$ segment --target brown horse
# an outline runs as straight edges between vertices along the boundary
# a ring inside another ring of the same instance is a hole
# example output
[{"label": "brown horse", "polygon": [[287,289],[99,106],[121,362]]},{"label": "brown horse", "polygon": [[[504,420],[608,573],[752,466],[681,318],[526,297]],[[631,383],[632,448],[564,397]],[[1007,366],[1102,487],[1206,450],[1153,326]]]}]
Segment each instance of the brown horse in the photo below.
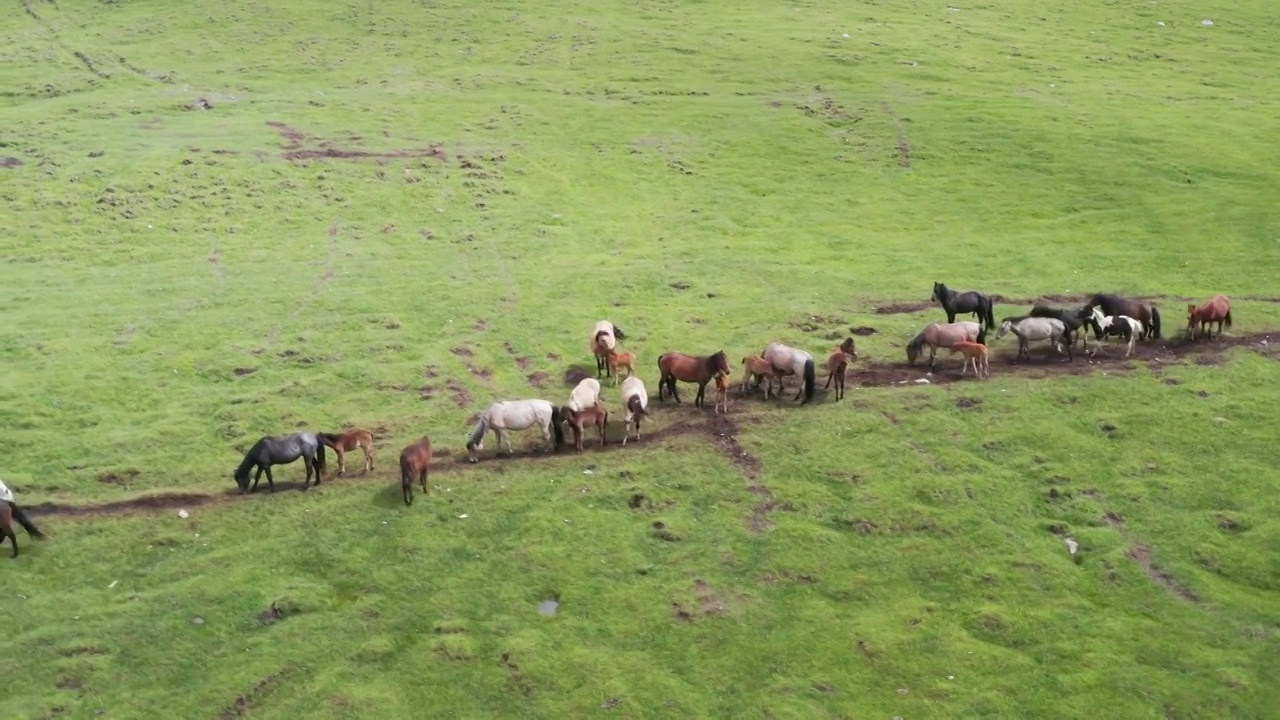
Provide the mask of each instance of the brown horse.
[{"label": "brown horse", "polygon": [[759,383],[761,378],[767,379],[768,383],[766,387],[766,401],[772,393],[773,380],[777,378],[781,386],[781,378],[777,374],[771,363],[757,355],[750,355],[743,358],[744,372],[741,387],[743,393],[748,392],[750,381],[754,379]]},{"label": "brown horse", "polygon": [[371,432],[362,428],[353,428],[346,431],[334,434],[326,433],[317,433],[317,439],[325,445],[335,450],[338,460],[338,476],[342,476],[345,472],[345,466],[344,453],[358,448],[363,451],[365,459],[365,472],[371,472],[373,468],[373,436]]},{"label": "brown horse", "polygon": [[980,323],[969,321],[963,321],[952,323],[931,323],[909,341],[906,347],[908,364],[912,366],[919,357],[924,346],[928,345],[930,349],[929,364],[930,371],[935,367],[937,348],[949,348],[957,342],[968,341],[980,341],[980,337],[986,333]]},{"label": "brown horse", "polygon": [[[850,362],[857,359],[856,351],[851,353],[841,349],[837,349],[829,355],[826,361],[826,366],[828,374],[824,390],[828,388],[834,380],[836,388],[836,397],[837,401],[844,397],[845,379],[847,368]],[[846,344],[851,346],[851,341],[846,341]]]},{"label": "brown horse", "polygon": [[619,382],[619,377],[618,370],[624,368],[627,370],[627,378],[634,374],[635,355],[630,352],[625,352],[619,353],[614,350],[609,350],[606,357],[609,372],[613,377],[613,384],[616,386]]},{"label": "brown horse", "polygon": [[575,448],[577,452],[583,452],[584,438],[587,426],[594,426],[598,429],[600,446],[607,444],[606,430],[609,412],[604,407],[596,405],[576,411],[568,406],[561,407],[561,416],[569,424],[574,436]]},{"label": "brown horse", "polygon": [[420,440],[404,448],[400,454],[401,482],[403,500],[408,507],[413,501],[413,485],[415,481],[420,482],[424,494],[428,493],[428,472],[432,457],[432,446],[428,437],[423,436]]},{"label": "brown horse", "polygon": [[980,380],[983,376],[990,377],[988,348],[985,344],[970,342],[957,342],[950,347],[951,354],[963,353],[965,359],[962,365],[962,377],[966,372],[968,367],[971,362],[975,370],[975,374]]},{"label": "brown horse", "polygon": [[1208,326],[1213,322],[1218,322],[1218,336],[1221,337],[1224,325],[1229,328],[1233,325],[1229,298],[1225,295],[1217,295],[1199,306],[1188,304],[1188,335],[1191,340],[1197,339],[1197,324],[1199,324],[1198,331],[1212,339],[1212,335]]},{"label": "brown horse", "polygon": [[719,414],[722,406],[723,412],[727,413],[728,409],[728,396],[731,383],[730,376],[726,373],[718,373],[715,378],[716,396],[716,400],[713,407],[713,411]]},{"label": "brown horse", "polygon": [[697,384],[699,389],[695,399],[695,407],[704,407],[705,386],[719,373],[731,373],[725,352],[721,350],[709,356],[692,356],[677,352],[668,352],[660,356],[658,363],[660,373],[659,390],[659,401],[664,401],[664,389],[668,390],[679,405],[680,401],[676,387],[677,380]]},{"label": "brown horse", "polygon": [[12,546],[12,551],[11,558],[17,558],[19,554],[19,548],[16,534],[13,529],[12,509],[9,502],[0,501],[0,543],[2,543],[6,537],[10,539]]}]

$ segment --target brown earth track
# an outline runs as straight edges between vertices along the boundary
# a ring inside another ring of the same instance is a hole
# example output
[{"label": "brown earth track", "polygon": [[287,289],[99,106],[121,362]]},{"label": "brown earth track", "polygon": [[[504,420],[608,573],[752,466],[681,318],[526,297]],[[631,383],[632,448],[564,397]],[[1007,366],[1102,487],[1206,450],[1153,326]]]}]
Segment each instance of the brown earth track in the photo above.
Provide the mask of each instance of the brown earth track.
[{"label": "brown earth track", "polygon": [[[1065,306],[1082,304],[1092,297],[1092,293],[1071,295],[1051,294],[1030,298],[1012,298],[997,293],[989,295],[995,304],[1032,307],[1036,304],[1044,304],[1052,306]],[[881,315],[892,314],[908,314],[934,309],[941,311],[941,307],[936,301],[891,303],[876,306],[874,312]],[[1132,299],[1158,303],[1199,303],[1209,298],[1193,298],[1182,296],[1156,295],[1132,295]],[[1250,295],[1231,298],[1243,301],[1280,303],[1280,297]],[[1171,325],[1185,320],[1185,308],[1166,319]],[[957,321],[969,317],[957,315]],[[1165,315],[1171,314],[1166,310]]]}]

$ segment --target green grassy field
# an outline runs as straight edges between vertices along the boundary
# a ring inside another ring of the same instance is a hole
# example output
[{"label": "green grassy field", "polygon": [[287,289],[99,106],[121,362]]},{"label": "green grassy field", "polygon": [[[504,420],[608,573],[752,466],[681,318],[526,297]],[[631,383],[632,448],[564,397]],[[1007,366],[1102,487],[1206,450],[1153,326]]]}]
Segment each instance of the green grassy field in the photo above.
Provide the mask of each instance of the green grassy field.
[{"label": "green grassy field", "polygon": [[[686,2],[246,4],[22,0],[0,30],[0,175],[4,199],[0,411],[11,442],[2,476],[51,536],[0,565],[0,664],[6,717],[1152,717],[1269,717],[1280,704],[1280,447],[1276,443],[1280,244],[1280,48],[1267,2],[899,4]],[[900,366],[904,341],[941,310],[877,313],[877,307],[926,302],[934,280],[1018,299],[1108,291],[1158,297],[1168,340],[1182,332],[1185,298],[1235,297],[1234,341],[1191,350],[1173,340],[1121,355],[1012,366],[1013,340],[996,342],[991,382],[953,382],[958,360],[932,376]],[[566,377],[591,365],[586,334],[601,317],[621,325],[654,399],[654,422],[634,446],[544,456],[534,434],[516,435],[519,457],[465,464],[462,445],[472,417],[493,399],[567,399]],[[820,354],[863,326],[847,399],[803,407],[735,396],[728,416],[656,403],[656,357],[667,349],[740,358],[777,339]],[[279,468],[280,492],[236,498],[230,472],[258,436],[351,425],[376,431],[379,467],[297,493],[302,467]],[[394,467],[399,447],[425,433],[442,453],[429,497],[403,507]]]}]

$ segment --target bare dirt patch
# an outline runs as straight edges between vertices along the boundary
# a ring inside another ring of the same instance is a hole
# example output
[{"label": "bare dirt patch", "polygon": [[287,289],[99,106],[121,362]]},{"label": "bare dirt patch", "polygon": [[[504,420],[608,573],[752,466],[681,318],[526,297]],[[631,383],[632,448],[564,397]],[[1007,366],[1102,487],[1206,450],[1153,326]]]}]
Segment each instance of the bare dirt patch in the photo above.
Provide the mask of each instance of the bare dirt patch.
[{"label": "bare dirt patch", "polygon": [[1136,562],[1150,579],[1180,599],[1192,602],[1198,602],[1199,598],[1196,594],[1167,572],[1154,565],[1154,551],[1150,546],[1143,543],[1137,543],[1127,552],[1127,557]]},{"label": "bare dirt patch", "polygon": [[[283,138],[281,158],[291,161],[318,159],[371,159],[418,158],[430,157],[444,163],[449,159],[441,144],[433,144],[426,148],[414,148],[379,151],[334,147],[336,141],[308,135],[302,131],[279,121],[267,121],[267,125],[277,130]],[[358,143],[364,139],[358,136],[348,136],[343,142]]]},{"label": "bare dirt patch", "polygon": [[473,357],[473,352],[469,347],[463,346],[452,348],[451,353],[458,357],[468,359]]},{"label": "bare dirt patch", "polygon": [[286,618],[289,613],[286,608],[282,607],[277,601],[273,601],[269,607],[257,615],[256,619],[259,624],[265,626],[273,624]]},{"label": "bare dirt patch", "polygon": [[118,473],[114,472],[110,472],[99,475],[96,480],[101,483],[122,486],[127,484],[135,479],[139,476],[140,472],[132,469]]},{"label": "bare dirt patch", "polygon": [[982,400],[976,398],[963,397],[955,399],[955,406],[960,409],[968,409],[976,407],[982,404]]},{"label": "bare dirt patch", "polygon": [[468,366],[468,371],[472,373],[472,375],[481,380],[487,383],[492,377],[492,370],[485,368],[472,366]]},{"label": "bare dirt patch", "polygon": [[233,374],[238,377],[246,376],[252,374],[258,370],[254,367],[238,367],[233,370]]},{"label": "bare dirt patch", "polygon": [[22,166],[23,162],[19,158],[10,156],[0,157],[0,167],[11,168]]},{"label": "bare dirt patch", "polygon": [[289,673],[286,669],[267,676],[254,685],[252,689],[246,693],[237,697],[228,707],[223,710],[219,717],[225,720],[242,717],[250,713],[254,708],[280,685]]},{"label": "bare dirt patch", "polygon": [[877,332],[876,328],[868,326],[859,326],[857,327],[850,327],[849,332],[857,336],[868,336],[873,335]]},{"label": "bare dirt patch", "polygon": [[897,303],[880,306],[875,309],[875,313],[883,315],[892,314],[904,314],[920,312],[930,308],[933,304],[926,302],[920,302],[916,303]]},{"label": "bare dirt patch", "polygon": [[451,398],[458,408],[465,408],[472,404],[473,400],[473,396],[465,387],[455,380],[450,379],[445,385],[451,394]]},{"label": "bare dirt patch", "polygon": [[529,370],[534,364],[532,360],[526,357],[520,356],[514,346],[507,340],[503,345],[505,351],[512,356],[518,367],[522,370]]},{"label": "bare dirt patch", "polygon": [[563,375],[563,381],[566,386],[575,386],[584,379],[594,377],[593,370],[583,365],[574,365],[566,369]]},{"label": "bare dirt patch", "polygon": [[544,388],[550,377],[547,373],[539,371],[529,374],[527,378],[528,383],[533,387],[540,390]]}]

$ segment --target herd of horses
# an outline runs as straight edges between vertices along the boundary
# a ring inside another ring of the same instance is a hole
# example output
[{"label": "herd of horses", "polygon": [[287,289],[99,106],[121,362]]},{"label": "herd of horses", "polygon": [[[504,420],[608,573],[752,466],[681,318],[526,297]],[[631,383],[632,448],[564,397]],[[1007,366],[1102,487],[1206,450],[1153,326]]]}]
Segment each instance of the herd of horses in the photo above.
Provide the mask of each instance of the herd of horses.
[{"label": "herd of horses", "polygon": [[[1075,360],[1072,348],[1079,340],[1088,352],[1087,329],[1093,330],[1095,342],[1116,336],[1127,344],[1126,357],[1132,353],[1138,340],[1159,340],[1162,332],[1160,310],[1152,303],[1099,292],[1075,308],[1057,308],[1036,303],[1027,315],[1005,318],[996,326],[992,296],[978,291],[957,292],[935,282],[930,301],[940,303],[948,322],[932,322],[906,343],[907,365],[914,365],[928,346],[930,370],[934,369],[939,348],[963,355],[962,376],[971,365],[978,379],[990,376],[987,332],[994,327],[996,340],[1012,333],[1018,339],[1018,359],[1029,358],[1029,344],[1049,340],[1058,354],[1066,351],[1068,362]],[[481,412],[466,442],[469,462],[476,462],[487,432],[494,432],[499,453],[504,445],[514,455],[510,432],[536,428],[556,452],[565,445],[564,425],[573,432],[575,451],[582,452],[586,434],[593,431],[603,447],[610,414],[602,402],[600,377],[612,380],[619,390],[623,413],[623,446],[633,435],[639,441],[641,421],[649,415],[646,384],[635,374],[636,356],[619,350],[618,342],[627,336],[612,321],[600,320],[589,334],[589,348],[596,361],[597,376],[580,379],[563,406],[539,398],[493,402]],[[326,469],[326,447],[337,453],[339,477],[346,473],[345,452],[362,451],[365,473],[374,470],[374,436],[367,429],[355,428],[339,433],[302,433],[262,437],[249,449],[232,475],[242,494],[254,492],[265,473],[270,491],[275,492],[271,467],[303,460],[305,471],[303,490],[320,484]],[[680,405],[677,382],[696,384],[695,407],[705,407],[705,388],[714,382],[716,397],[712,412],[727,412],[731,370],[727,355],[723,350],[701,356],[669,351],[658,356],[658,401],[664,401],[667,394]],[[771,341],[760,354],[743,357],[742,392],[766,382],[765,397],[782,396],[783,379],[794,376],[801,380],[793,400],[805,405],[815,397],[818,365],[808,351]],[[427,494],[433,444],[425,435],[403,449],[399,458],[403,502],[413,504],[415,483]],[[1218,335],[1233,325],[1230,298],[1219,294],[1199,305],[1187,305],[1187,338],[1212,337],[1211,326],[1216,322]],[[859,357],[852,337],[827,354],[825,389],[835,385],[836,401],[843,398],[847,366]],[[42,536],[0,482],[0,542],[9,538],[17,558],[17,539],[11,524],[16,520],[33,538]],[[976,316],[977,321],[957,321],[958,315]]]},{"label": "herd of horses", "polygon": [[[1155,304],[1104,293],[1095,294],[1079,307],[1058,308],[1036,303],[1027,315],[1005,318],[996,326],[992,296],[978,291],[957,292],[935,282],[930,301],[940,303],[948,321],[929,324],[906,343],[907,365],[914,365],[928,346],[930,370],[934,369],[939,348],[963,355],[962,376],[972,367],[977,378],[991,377],[986,333],[994,327],[996,340],[1012,333],[1018,340],[1018,359],[1028,358],[1031,343],[1046,341],[1073,362],[1073,346],[1080,341],[1088,352],[1087,330],[1091,329],[1098,343],[1113,335],[1127,343],[1126,357],[1133,352],[1136,341],[1161,339],[1161,316]],[[633,437],[639,441],[642,420],[649,416],[646,384],[635,374],[636,356],[618,347],[627,335],[611,321],[601,319],[588,334],[589,349],[596,362],[596,377],[581,378],[563,406],[538,398],[497,401],[482,410],[465,442],[469,461],[476,463],[488,432],[495,434],[497,451],[514,454],[510,433],[536,428],[556,452],[566,445],[564,426],[573,433],[575,451],[582,452],[587,434],[595,434],[601,447],[608,442],[606,430],[611,414],[602,401],[601,377],[618,386],[623,414],[623,446]],[[373,436],[368,430],[357,428],[341,433],[305,433],[261,438],[246,454],[234,477],[242,493],[254,492],[263,473],[274,491],[270,467],[302,459],[307,470],[302,489],[319,484],[325,469],[325,447],[337,452],[339,477],[346,472],[344,452],[363,451],[365,471],[373,470]],[[732,369],[725,351],[703,355],[667,352],[658,357],[658,401],[665,401],[667,394],[680,405],[679,383],[696,384],[695,407],[705,408],[706,387],[715,383],[714,413],[727,412]],[[815,397],[819,365],[808,351],[772,341],[759,354],[743,357],[742,393],[765,382],[764,397],[782,396],[783,379],[795,376],[800,382],[793,400],[805,405]],[[425,435],[403,449],[399,457],[403,502],[410,506],[417,483],[426,494],[433,446]],[[1188,305],[1188,337],[1212,336],[1208,328],[1216,321],[1219,335],[1232,324],[1230,300],[1220,294],[1200,305]],[[824,365],[827,389],[834,384],[836,401],[843,398],[846,370],[859,357],[852,337],[828,353]],[[973,315],[978,321],[957,321],[957,316]]]}]

